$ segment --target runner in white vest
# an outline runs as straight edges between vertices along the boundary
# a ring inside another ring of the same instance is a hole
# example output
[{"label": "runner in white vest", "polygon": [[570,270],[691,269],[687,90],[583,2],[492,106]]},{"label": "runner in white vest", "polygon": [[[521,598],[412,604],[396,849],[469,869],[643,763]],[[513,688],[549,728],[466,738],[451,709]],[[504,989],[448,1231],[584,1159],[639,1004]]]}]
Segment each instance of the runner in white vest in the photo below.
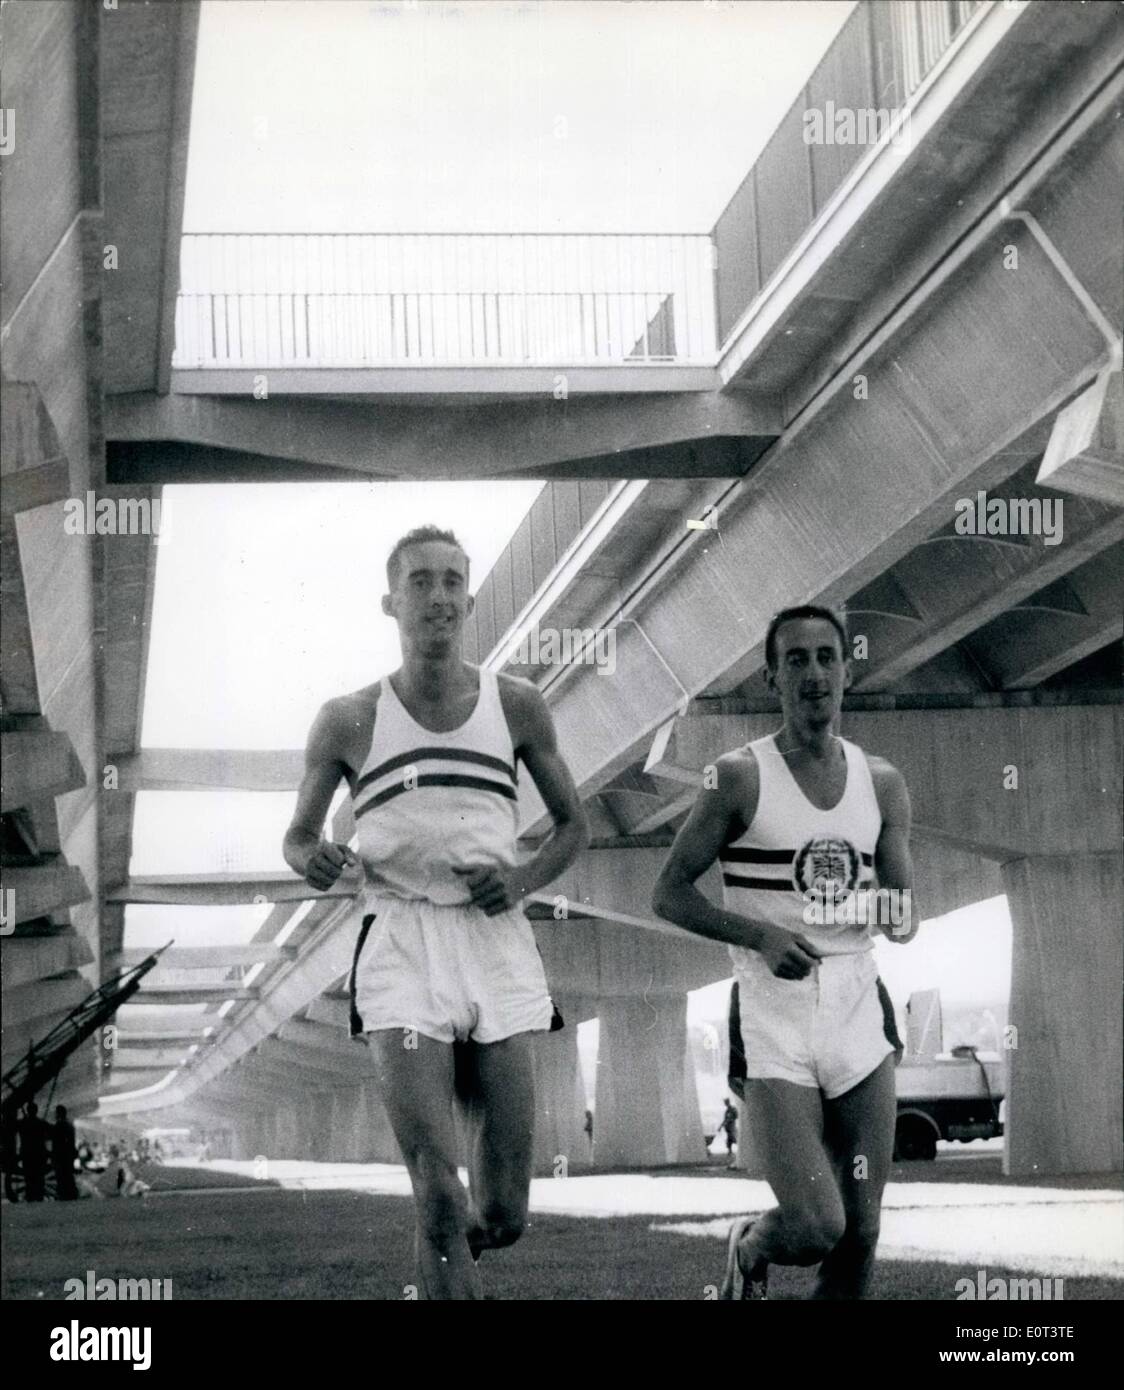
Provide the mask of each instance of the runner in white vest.
[{"label": "runner in white vest", "polygon": [[[389,556],[383,611],[397,620],[404,659],[400,669],[370,687],[326,702],[310,733],[305,772],[285,846],[285,860],[315,888],[327,890],[350,864],[362,867],[364,902],[351,976],[352,1032],[368,1038],[384,1102],[408,1168],[417,1205],[417,1253],[421,1291],[429,1298],[481,1298],[476,1260],[482,1250],[511,1244],[523,1231],[529,1194],[534,1116],[531,1033],[559,1027],[533,933],[519,901],[554,880],[576,857],[587,841],[586,821],[571,777],[557,750],[552,720],[535,685],[469,665],[461,657],[462,626],[474,603],[468,591],[468,557],[451,533],[424,526],[400,540]],[[534,856],[520,864],[516,851],[518,762],[525,764],[553,821],[553,830]],[[351,789],[359,850],[321,839],[324,821],[341,778]],[[470,1126],[469,1195],[459,1181],[453,1101],[464,1102]]]},{"label": "runner in white vest", "polygon": [[[863,1297],[872,1273],[883,1190],[892,1158],[896,1103],[893,1069],[896,1037],[882,1007],[873,952],[874,931],[902,944],[913,937],[920,919],[911,895],[910,800],[900,772],[835,734],[844,692],[851,682],[845,622],[832,610],[812,605],[784,610],[771,620],[766,639],[767,681],[780,694],[784,723],[777,733],[722,756],[676,840],[653,897],[655,911],[693,932],[729,944],[738,986],[746,1069],[747,1130],[779,1205],[759,1219],[742,1218],[731,1228],[723,1298],[766,1298],[768,1264],[819,1265],[816,1297]],[[709,903],[694,883],[717,858],[723,871],[723,907]]]}]

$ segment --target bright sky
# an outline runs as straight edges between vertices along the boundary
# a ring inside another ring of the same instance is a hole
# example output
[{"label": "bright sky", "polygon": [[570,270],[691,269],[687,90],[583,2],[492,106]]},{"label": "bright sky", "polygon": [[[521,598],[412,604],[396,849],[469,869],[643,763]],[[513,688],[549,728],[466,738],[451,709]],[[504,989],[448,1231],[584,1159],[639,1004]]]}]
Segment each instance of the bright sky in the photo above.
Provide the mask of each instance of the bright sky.
[{"label": "bright sky", "polygon": [[565,0],[560,3],[455,0],[412,5],[401,0],[207,0],[202,7],[186,196],[184,231],[708,231],[851,10],[853,1],[688,0],[687,4]]},{"label": "bright sky", "polygon": [[166,539],[160,540],[142,738],[143,746],[197,748],[303,748],[312,718],[325,699],[365,685],[399,665],[397,626],[381,612],[386,557],[397,538],[426,521],[455,531],[469,553],[471,591],[479,587],[540,491],[540,481],[482,483],[328,483],[168,487],[163,491]]}]

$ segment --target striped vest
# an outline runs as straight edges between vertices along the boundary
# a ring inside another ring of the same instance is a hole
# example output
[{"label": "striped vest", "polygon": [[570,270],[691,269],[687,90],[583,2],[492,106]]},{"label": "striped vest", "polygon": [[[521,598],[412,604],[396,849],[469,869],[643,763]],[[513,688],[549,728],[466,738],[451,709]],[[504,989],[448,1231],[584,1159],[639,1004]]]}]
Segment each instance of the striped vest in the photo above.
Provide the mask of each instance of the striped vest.
[{"label": "striped vest", "polygon": [[[809,894],[829,892],[838,898],[855,889],[871,886],[875,852],[883,821],[866,756],[860,747],[840,738],[848,771],[843,796],[832,810],[818,810],[805,796],[776,745],[774,735],[750,743],[759,771],[758,807],[747,832],[720,850],[724,904],[729,910],[803,935],[825,954],[851,953],[873,949],[871,931],[841,924],[809,925],[806,914]],[[759,953],[730,947],[735,966],[744,969]]]},{"label": "striped vest", "polygon": [[355,785],[354,806],[359,856],[366,874],[368,897],[387,895],[450,904],[470,902],[470,893],[452,868],[516,864],[517,776],[513,747],[494,672],[480,668],[478,701],[469,720],[455,730],[438,734],[424,728],[409,715],[387,677],[381,683],[371,747]]}]

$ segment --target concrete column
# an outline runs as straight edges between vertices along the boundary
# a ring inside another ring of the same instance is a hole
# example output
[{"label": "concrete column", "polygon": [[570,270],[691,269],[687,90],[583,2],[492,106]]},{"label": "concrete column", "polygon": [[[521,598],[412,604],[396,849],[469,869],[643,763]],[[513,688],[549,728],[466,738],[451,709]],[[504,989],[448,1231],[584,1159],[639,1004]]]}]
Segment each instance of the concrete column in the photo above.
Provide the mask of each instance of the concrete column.
[{"label": "concrete column", "polygon": [[[263,1151],[259,1146],[260,1140],[261,1122],[258,1115],[248,1113],[232,1120],[231,1158],[241,1161],[250,1161]],[[216,1156],[212,1145],[212,1156]]]},{"label": "concrete column", "polygon": [[254,1159],[260,1156],[277,1156],[276,1136],[277,1132],[277,1110],[272,1109],[251,1113],[246,1120],[244,1138],[240,1138],[240,1147],[244,1145],[248,1151],[235,1155],[240,1158]]},{"label": "concrete column", "polygon": [[1121,1167],[1122,1029],[1118,989],[1124,956],[1119,908],[1123,890],[1121,857],[1117,854],[1065,854],[1019,858],[1002,866],[1014,929],[1010,1021],[1017,1030],[1009,1056],[1005,1172],[1013,1174],[1113,1172]]},{"label": "concrete column", "polygon": [[334,1162],[357,1162],[361,1151],[364,1098],[358,1085],[335,1088],[331,1093],[331,1112],[329,1126],[328,1158]]},{"label": "concrete column", "polygon": [[301,1145],[301,1118],[304,1101],[299,1104],[290,1100],[278,1106],[276,1120],[276,1148],[275,1157],[285,1159],[293,1159],[304,1156]]},{"label": "concrete column", "polygon": [[564,1158],[566,1173],[591,1167],[592,1155],[588,1138],[584,1131],[585,1098],[577,1047],[577,1026],[568,1024],[558,1032],[535,1034],[533,1038],[536,1107],[534,1172],[549,1175],[559,1171],[558,1159]]},{"label": "concrete column", "polygon": [[333,1098],[331,1090],[318,1090],[308,1096],[303,1115],[301,1133],[302,1147],[299,1156],[318,1162],[329,1161],[331,1145],[331,1122],[333,1110]]},{"label": "concrete column", "polygon": [[655,995],[644,999],[618,998],[602,1001],[599,1008],[600,1034],[594,1134],[594,1162],[599,1166],[649,1165],[692,1162],[706,1157],[694,1075],[687,1045],[686,1022],[686,993],[675,995]]}]

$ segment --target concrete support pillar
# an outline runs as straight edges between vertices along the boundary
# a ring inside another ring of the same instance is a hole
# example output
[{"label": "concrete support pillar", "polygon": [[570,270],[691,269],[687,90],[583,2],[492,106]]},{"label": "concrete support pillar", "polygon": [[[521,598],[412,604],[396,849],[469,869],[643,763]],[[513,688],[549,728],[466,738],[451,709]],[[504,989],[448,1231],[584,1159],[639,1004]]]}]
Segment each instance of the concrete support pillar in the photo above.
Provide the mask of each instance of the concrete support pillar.
[{"label": "concrete support pillar", "polygon": [[248,1153],[237,1156],[252,1159],[262,1156],[277,1156],[277,1109],[273,1108],[254,1113],[250,1118],[246,1133]]},{"label": "concrete support pillar", "polygon": [[334,1162],[359,1162],[362,1142],[363,1113],[365,1102],[359,1085],[335,1088],[331,1093],[331,1111],[329,1125],[328,1160]]},{"label": "concrete support pillar", "polygon": [[[261,1117],[256,1113],[248,1113],[231,1120],[231,1158],[240,1161],[252,1161],[259,1153],[266,1152],[260,1147],[261,1129]],[[212,1144],[212,1156],[218,1156],[215,1152]]]},{"label": "concrete support pillar", "polygon": [[594,1160],[598,1167],[687,1163],[706,1157],[693,1068],[687,1045],[686,1022],[687,996],[683,995],[654,995],[645,999],[616,998],[603,1001],[599,1007],[600,1033],[594,1136]]},{"label": "concrete support pillar", "polygon": [[[577,1048],[577,1026],[568,1024],[555,1033],[540,1033],[533,1036],[536,1106],[534,1172],[545,1175],[570,1173],[591,1167],[592,1154],[588,1136],[584,1133],[585,1095]],[[559,1159],[565,1159],[565,1169],[559,1170]]]},{"label": "concrete support pillar", "polygon": [[1121,1168],[1122,1031],[1118,992],[1124,955],[1119,907],[1124,887],[1119,853],[1037,856],[1008,861],[1002,870],[1014,927],[1010,1021],[1017,1030],[1009,1056],[1005,1172],[1014,1175],[1104,1172]]},{"label": "concrete support pillar", "polygon": [[319,1162],[330,1161],[331,1143],[331,1122],[333,1110],[333,1090],[325,1089],[315,1091],[309,1096],[305,1109],[302,1130],[302,1153],[298,1156]]},{"label": "concrete support pillar", "polygon": [[303,1101],[299,1104],[291,1100],[278,1106],[276,1121],[276,1158],[293,1159],[303,1156],[301,1150],[301,1121]]}]

